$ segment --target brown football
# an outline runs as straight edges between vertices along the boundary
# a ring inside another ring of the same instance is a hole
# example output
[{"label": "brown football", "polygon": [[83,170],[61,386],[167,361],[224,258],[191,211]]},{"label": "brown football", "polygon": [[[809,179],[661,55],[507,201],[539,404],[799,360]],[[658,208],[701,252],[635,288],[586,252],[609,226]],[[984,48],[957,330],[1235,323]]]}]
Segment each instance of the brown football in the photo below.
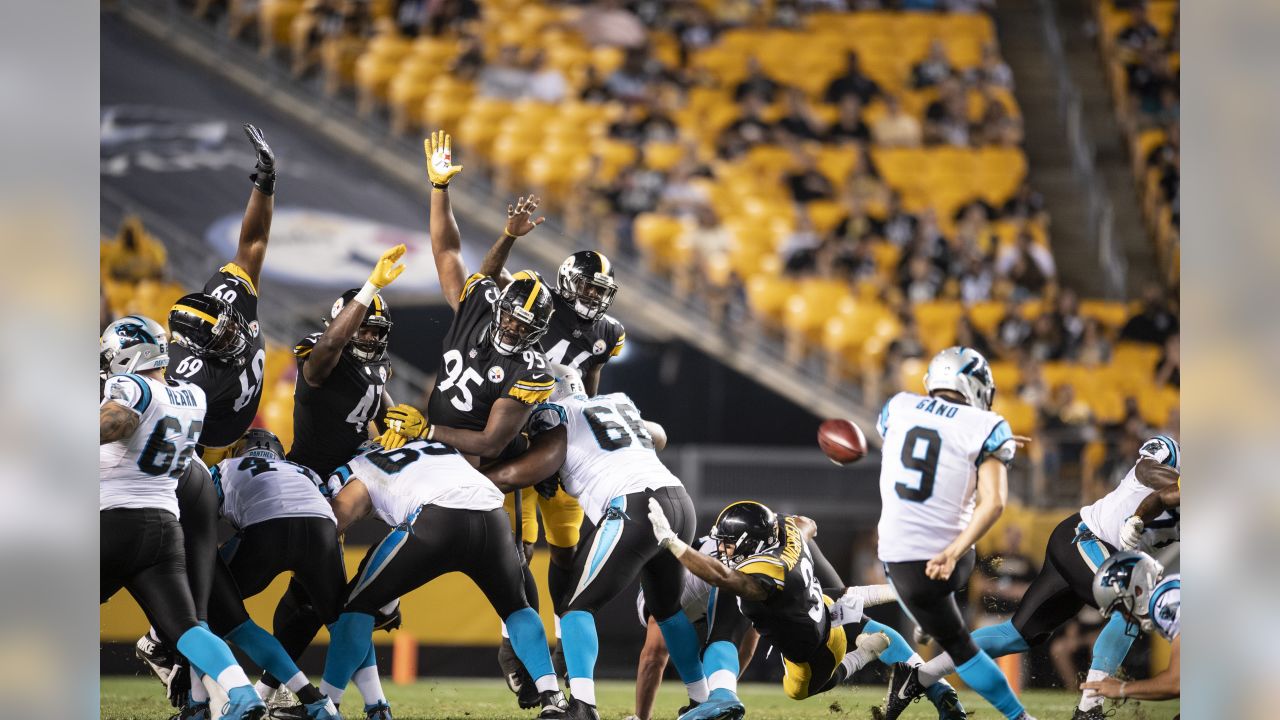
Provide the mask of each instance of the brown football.
[{"label": "brown football", "polygon": [[843,419],[828,419],[821,423],[818,430],[818,444],[826,456],[835,464],[844,465],[858,461],[866,454],[867,449],[865,436],[859,427],[851,421]]}]

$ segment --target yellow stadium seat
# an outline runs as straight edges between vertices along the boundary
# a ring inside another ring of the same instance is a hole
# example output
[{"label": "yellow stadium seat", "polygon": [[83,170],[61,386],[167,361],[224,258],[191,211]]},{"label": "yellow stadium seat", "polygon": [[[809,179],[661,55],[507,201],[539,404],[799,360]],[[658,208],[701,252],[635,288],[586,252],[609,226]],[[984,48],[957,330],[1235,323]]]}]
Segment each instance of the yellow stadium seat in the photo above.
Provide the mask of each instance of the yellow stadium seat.
[{"label": "yellow stadium seat", "polygon": [[819,338],[826,320],[831,316],[832,309],[838,306],[841,300],[851,296],[851,290],[845,282],[819,279],[810,279],[801,282],[799,290],[787,300],[783,321],[788,334],[799,338],[806,343],[816,342]]},{"label": "yellow stadium seat", "polygon": [[1095,319],[1107,330],[1118,331],[1128,321],[1129,311],[1125,303],[1121,302],[1092,299],[1080,300],[1079,312],[1082,316]]},{"label": "yellow stadium seat", "polygon": [[669,171],[682,161],[687,153],[685,148],[681,143],[675,142],[652,141],[645,144],[643,155],[645,164],[648,168],[665,172]]},{"label": "yellow stadium seat", "polygon": [[847,212],[842,204],[828,200],[817,200],[807,204],[806,209],[815,230],[819,233],[824,235],[832,230],[847,216]]},{"label": "yellow stadium seat", "polygon": [[1112,359],[1114,365],[1139,369],[1150,377],[1154,375],[1155,370],[1163,351],[1161,347],[1153,344],[1127,341],[1123,341],[1116,344],[1113,350]]},{"label": "yellow stadium seat", "polygon": [[910,358],[903,361],[899,368],[899,387],[908,392],[923,392],[923,378],[926,373],[928,364],[926,360],[917,358]]},{"label": "yellow stadium seat", "polygon": [[836,187],[842,186],[852,171],[856,168],[859,156],[856,148],[848,146],[822,146],[815,154],[815,163],[819,171]]},{"label": "yellow stadium seat", "polygon": [[919,329],[919,333],[924,342],[929,353],[933,354],[954,344],[958,321],[965,311],[960,303],[955,301],[939,300],[915,304],[913,309]]},{"label": "yellow stadium seat", "polygon": [[1017,363],[1008,361],[997,361],[990,362],[990,368],[997,393],[1015,393],[1021,381],[1021,370]]},{"label": "yellow stadium seat", "polygon": [[1180,406],[1180,396],[1177,388],[1167,387],[1158,387],[1153,384],[1140,391],[1137,396],[1139,411],[1145,422],[1155,427],[1163,427],[1169,422],[1170,412]]},{"label": "yellow stadium seat", "polygon": [[262,0],[257,14],[260,32],[264,37],[270,37],[275,44],[287,46],[290,40],[290,28],[293,21],[303,10],[304,4],[301,0]]},{"label": "yellow stadium seat", "polygon": [[969,319],[976,329],[989,337],[994,335],[998,325],[1005,313],[1005,303],[994,300],[977,302],[969,308]]},{"label": "yellow stadium seat", "polygon": [[796,290],[796,283],[788,278],[765,274],[761,274],[751,278],[747,285],[747,297],[748,303],[755,315],[776,328],[781,323],[783,311],[788,300]]},{"label": "yellow stadium seat", "polygon": [[1031,436],[1038,426],[1038,420],[1035,408],[1019,399],[1013,392],[1005,394],[997,394],[993,406],[993,410],[1004,417],[1009,423],[1013,434]]},{"label": "yellow stadium seat", "polygon": [[620,141],[606,139],[595,143],[592,147],[592,153],[601,159],[601,179],[610,180],[615,177],[622,168],[629,166],[635,162],[637,155],[637,150],[634,145]]},{"label": "yellow stadium seat", "polygon": [[675,250],[680,244],[681,237],[685,231],[685,227],[679,219],[655,213],[642,213],[634,220],[633,233],[637,247],[650,263],[653,268],[661,270],[671,267]]}]

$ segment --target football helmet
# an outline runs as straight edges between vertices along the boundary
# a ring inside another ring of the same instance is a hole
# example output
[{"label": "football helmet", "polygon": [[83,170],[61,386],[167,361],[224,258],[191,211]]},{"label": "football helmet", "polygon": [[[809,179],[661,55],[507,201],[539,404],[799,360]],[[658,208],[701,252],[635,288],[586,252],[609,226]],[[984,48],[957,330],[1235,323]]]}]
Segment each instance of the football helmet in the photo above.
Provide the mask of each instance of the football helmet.
[{"label": "football helmet", "polygon": [[236,442],[231,451],[231,456],[238,457],[251,457],[267,459],[284,459],[286,454],[281,442],[275,434],[265,428],[251,428]]},{"label": "football helmet", "polygon": [[1131,551],[1114,553],[1099,567],[1092,584],[1093,596],[1102,615],[1108,617],[1117,610],[1131,623],[1138,623],[1145,632],[1151,632],[1155,627],[1149,616],[1149,600],[1152,589],[1157,585],[1164,569],[1160,563],[1146,553]]},{"label": "football helmet", "polygon": [[[709,535],[717,544],[717,548],[725,562],[732,568],[746,558],[758,553],[777,543],[778,539],[778,517],[768,506],[754,501],[738,501],[721,510]],[[732,553],[725,549],[729,545],[733,546]]]},{"label": "football helmet", "polygon": [[550,401],[555,402],[572,397],[580,397],[586,400],[587,394],[581,374],[577,369],[551,362],[550,366],[556,382]]},{"label": "football helmet", "polygon": [[165,367],[169,364],[167,333],[161,325],[152,319],[138,315],[129,315],[113,322],[103,331],[100,340],[100,373],[107,375],[124,374]]},{"label": "football helmet", "polygon": [[615,280],[611,262],[601,253],[585,250],[576,252],[564,260],[558,271],[556,293],[567,302],[581,319],[592,322],[604,314],[611,304],[618,287]]},{"label": "football helmet", "polygon": [[549,322],[554,310],[550,292],[538,274],[531,270],[523,270],[516,273],[494,304],[494,317],[491,326],[491,338],[496,349],[505,356],[533,347],[548,330]]},{"label": "football helmet", "polygon": [[1179,444],[1172,438],[1166,435],[1158,435],[1152,437],[1143,443],[1139,450],[1140,457],[1148,458],[1160,463],[1171,467],[1180,472],[1181,453]]},{"label": "football helmet", "polygon": [[[361,324],[348,342],[344,349],[361,363],[379,362],[386,357],[392,323],[389,313],[389,307],[379,294],[375,293],[371,304],[367,308]],[[324,319],[326,328],[332,320],[336,319],[344,307],[355,298],[360,290],[350,289],[342,294],[332,305],[329,317]],[[368,328],[374,333],[372,338],[362,337],[361,330]]]},{"label": "football helmet", "polygon": [[221,361],[238,367],[245,364],[246,359],[244,351],[248,343],[248,324],[242,315],[226,300],[206,293],[191,293],[180,298],[171,308],[168,321],[173,342],[187,349],[196,357]]},{"label": "football helmet", "polygon": [[979,352],[971,348],[955,346],[940,351],[930,362],[924,378],[924,384],[927,392],[931,393],[937,390],[950,390],[960,393],[969,405],[984,410],[990,410],[993,402],[996,389],[988,362]]}]

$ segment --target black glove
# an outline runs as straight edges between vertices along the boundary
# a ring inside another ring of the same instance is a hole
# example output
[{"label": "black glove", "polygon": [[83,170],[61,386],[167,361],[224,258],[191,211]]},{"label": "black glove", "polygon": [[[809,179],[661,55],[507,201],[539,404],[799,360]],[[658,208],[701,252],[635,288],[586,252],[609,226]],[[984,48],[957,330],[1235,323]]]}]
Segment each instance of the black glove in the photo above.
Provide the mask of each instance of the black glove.
[{"label": "black glove", "polygon": [[558,473],[534,485],[535,490],[545,499],[551,499],[556,493],[560,486],[560,478]]},{"label": "black glove", "polygon": [[257,161],[254,174],[249,177],[261,192],[269,196],[273,195],[276,177],[274,153],[266,142],[260,130],[254,125],[247,123],[242,126],[257,153]]},{"label": "black glove", "polygon": [[167,688],[167,696],[172,706],[176,708],[181,708],[185,706],[191,689],[191,678],[189,661],[183,656],[179,654],[171,671]]},{"label": "black glove", "polygon": [[401,627],[402,622],[401,607],[398,602],[395,608],[390,614],[383,614],[380,609],[374,616],[375,625],[373,629],[377,630],[381,629],[390,632]]}]

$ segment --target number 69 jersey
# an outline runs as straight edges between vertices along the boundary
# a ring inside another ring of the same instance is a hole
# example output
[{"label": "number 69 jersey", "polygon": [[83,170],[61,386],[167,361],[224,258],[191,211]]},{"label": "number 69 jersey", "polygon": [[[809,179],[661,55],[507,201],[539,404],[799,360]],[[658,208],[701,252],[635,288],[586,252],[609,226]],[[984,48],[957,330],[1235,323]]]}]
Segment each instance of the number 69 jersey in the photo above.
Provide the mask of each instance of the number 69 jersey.
[{"label": "number 69 jersey", "polygon": [[491,326],[494,316],[493,307],[501,292],[492,278],[476,273],[467,279],[455,316],[443,343],[443,356],[437,382],[428,401],[427,418],[430,423],[460,429],[481,430],[485,428],[493,404],[503,398],[511,398],[528,405],[535,405],[548,399],[555,383],[543,354],[535,348],[516,354],[504,355],[495,348],[491,338]]},{"label": "number 69 jersey", "polygon": [[879,557],[882,562],[905,562],[929,560],[944,549],[967,527],[974,509],[978,465],[993,457],[1007,465],[1014,459],[1016,448],[1008,423],[997,413],[937,398],[902,392],[891,398],[883,408],[876,426],[884,440],[880,478],[882,509],[879,525]]},{"label": "number 69 jersey", "polygon": [[175,492],[178,480],[190,461],[200,438],[206,407],[205,395],[201,388],[191,383],[171,380],[164,382],[132,373],[108,377],[103,390],[103,403],[114,402],[127,408],[139,416],[140,422],[131,437],[100,446],[100,510],[115,508],[159,508],[180,516]]},{"label": "number 69 jersey", "polygon": [[591,521],[598,524],[611,499],[635,492],[682,484],[658,459],[651,436],[634,404],[624,392],[587,398],[576,396],[540,406],[529,423],[535,434],[564,423],[567,433],[567,451],[559,476],[565,491],[577,499]]}]

